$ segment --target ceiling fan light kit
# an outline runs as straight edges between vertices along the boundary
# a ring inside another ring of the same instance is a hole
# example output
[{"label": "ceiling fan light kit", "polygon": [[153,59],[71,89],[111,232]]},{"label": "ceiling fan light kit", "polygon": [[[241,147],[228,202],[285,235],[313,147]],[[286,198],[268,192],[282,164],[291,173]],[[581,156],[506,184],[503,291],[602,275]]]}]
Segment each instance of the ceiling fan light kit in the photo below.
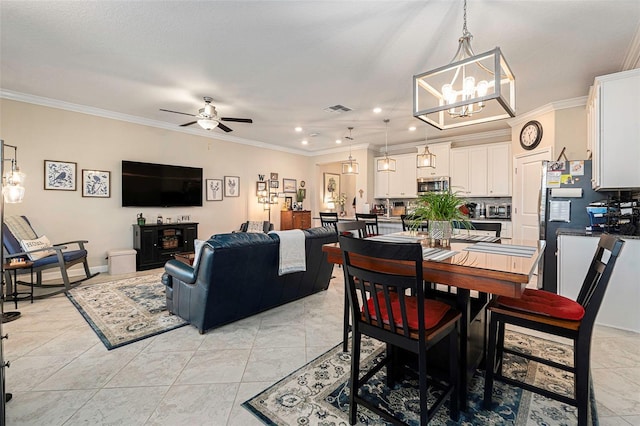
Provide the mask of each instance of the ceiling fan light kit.
[{"label": "ceiling fan light kit", "polygon": [[219,122],[215,120],[206,118],[201,119],[197,120],[197,122],[203,129],[208,130],[212,130],[218,126]]},{"label": "ceiling fan light kit", "polygon": [[210,103],[214,100],[210,97],[207,96],[202,99],[205,101],[205,106],[199,109],[198,114],[192,114],[164,109],[160,109],[160,111],[192,116],[196,118],[197,120],[181,124],[180,127],[186,127],[196,123],[200,125],[204,129],[209,131],[218,128],[226,132],[231,132],[233,130],[219,121],[227,121],[245,123],[253,123],[252,119],[227,117],[218,117],[218,116],[215,106]]},{"label": "ceiling fan light kit", "polygon": [[458,41],[458,49],[450,64],[413,76],[413,116],[441,130],[488,122],[515,116],[515,78],[499,47],[476,56],[471,47],[472,34],[467,30],[466,1],[465,0],[463,32]]}]

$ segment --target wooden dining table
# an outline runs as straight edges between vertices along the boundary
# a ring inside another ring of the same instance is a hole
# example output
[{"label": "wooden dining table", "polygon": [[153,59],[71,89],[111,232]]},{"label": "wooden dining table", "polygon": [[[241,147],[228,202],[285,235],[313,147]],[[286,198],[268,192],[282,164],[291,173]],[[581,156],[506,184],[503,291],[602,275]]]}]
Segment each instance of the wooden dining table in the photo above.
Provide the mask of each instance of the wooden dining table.
[{"label": "wooden dining table", "polygon": [[[429,247],[426,243],[427,239],[419,233],[402,232],[388,235],[388,241],[422,242],[425,255],[423,263],[423,279],[449,291],[439,293],[448,297],[452,304],[461,311],[460,336],[461,383],[468,384],[476,370],[483,360],[486,352],[488,323],[486,307],[491,295],[498,295],[519,298],[531,280],[545,247],[545,241],[506,239],[489,242],[465,241],[463,236],[452,240],[449,247]],[[377,269],[392,273],[412,273],[413,269],[410,263],[397,261],[382,261],[376,259]],[[342,264],[342,254],[338,242],[323,245],[323,252],[327,253],[327,261],[336,264]],[[365,267],[371,258],[352,256],[353,262]],[[467,386],[460,386],[460,400],[466,407],[467,395]],[[446,350],[441,352],[440,357],[447,357]],[[374,237],[385,241],[385,236]]]}]

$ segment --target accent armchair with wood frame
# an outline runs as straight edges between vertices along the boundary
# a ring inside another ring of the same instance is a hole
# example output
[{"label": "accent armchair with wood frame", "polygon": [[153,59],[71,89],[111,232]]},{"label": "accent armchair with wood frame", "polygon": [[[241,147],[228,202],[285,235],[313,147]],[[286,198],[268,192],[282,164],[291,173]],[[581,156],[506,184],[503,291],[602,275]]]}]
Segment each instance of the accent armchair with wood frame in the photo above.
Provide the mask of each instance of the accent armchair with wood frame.
[{"label": "accent armchair with wood frame", "polygon": [[[35,272],[36,276],[35,286],[44,287],[65,287],[58,291],[39,296],[47,296],[64,292],[97,275],[98,273],[91,274],[87,260],[87,251],[84,245],[88,240],[78,240],[61,243],[33,250],[25,251],[21,245],[21,241],[39,239],[26,216],[13,216],[5,219],[3,225],[3,246],[6,251],[5,260],[9,261],[15,258],[29,258],[33,257],[33,267],[28,269],[21,269],[16,271],[18,275]],[[53,283],[42,285],[42,271],[58,268],[62,277],[62,283]],[[77,264],[82,264],[84,268],[84,277],[73,281],[69,279],[68,269]],[[41,252],[51,253],[36,259]],[[72,245],[77,245],[78,249],[68,249]],[[5,276],[5,281],[10,283],[10,277]]]}]

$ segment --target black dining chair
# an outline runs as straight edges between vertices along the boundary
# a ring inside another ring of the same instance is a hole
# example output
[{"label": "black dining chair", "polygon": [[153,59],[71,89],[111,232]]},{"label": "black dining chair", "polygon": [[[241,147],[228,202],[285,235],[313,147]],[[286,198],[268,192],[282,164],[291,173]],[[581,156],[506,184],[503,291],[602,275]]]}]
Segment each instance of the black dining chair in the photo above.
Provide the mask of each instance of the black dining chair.
[{"label": "black dining chair", "polygon": [[[360,238],[364,238],[367,237],[366,230],[366,224],[362,221],[342,221],[337,223],[337,229],[338,235],[349,235]],[[344,316],[343,321],[343,352],[347,352],[348,348],[348,334],[351,329],[349,309],[346,286],[345,282]]]},{"label": "black dining chair", "polygon": [[[391,387],[402,367],[397,358],[399,349],[416,354],[418,359],[419,406],[420,424],[425,426],[448,397],[450,401],[450,416],[456,422],[459,416],[459,353],[458,330],[461,313],[443,302],[423,298],[422,246],[417,243],[390,243],[344,236],[338,236],[343,256],[343,267],[350,310],[353,317],[349,406],[349,419],[351,426],[356,423],[358,406],[364,406],[393,424],[406,424],[374,403],[361,396],[359,391],[382,367],[387,366],[387,385]],[[448,339],[448,381],[432,380],[427,377],[427,350],[444,339]],[[386,344],[386,354],[360,378],[360,355],[362,338],[365,334]],[[409,261],[412,267],[406,272],[391,273],[382,269],[387,261]],[[433,393],[436,397],[429,406],[427,390],[429,385],[440,392]]]},{"label": "black dining chair", "polygon": [[[484,394],[484,405],[488,410],[491,406],[494,379],[498,379],[506,383],[576,407],[578,411],[578,425],[587,425],[590,396],[590,356],[592,332],[595,320],[609,283],[616,262],[625,241],[611,235],[605,234],[600,237],[597,248],[576,301],[542,290],[526,289],[521,298],[511,298],[500,296],[492,300],[488,308],[491,318],[490,323]],[[505,324],[510,324],[566,338],[572,340],[574,354],[573,365],[569,366],[511,348],[504,347]],[[522,357],[558,369],[569,372],[573,378],[573,397],[569,395],[504,376],[502,370],[504,353]]]},{"label": "black dining chair", "polygon": [[416,227],[416,219],[411,215],[403,214],[399,217],[401,218],[402,228],[403,231],[412,230],[416,230],[426,232],[428,229],[428,222],[422,220]]},{"label": "black dining chair", "polygon": [[326,226],[332,226],[336,231],[337,233],[337,228],[336,226],[338,222],[338,213],[334,212],[319,212],[320,220],[321,222],[321,226],[325,227]]},{"label": "black dining chair", "polygon": [[472,231],[476,230],[481,231],[488,231],[494,233],[496,237],[501,237],[501,232],[502,224],[499,222],[484,222],[470,221],[470,227],[466,227],[462,222],[457,221],[453,221],[452,225],[454,229],[467,230]]},{"label": "black dining chair", "polygon": [[363,221],[366,223],[367,235],[370,236],[374,236],[379,235],[378,219],[378,215],[375,214],[357,213],[355,215],[357,221]]}]

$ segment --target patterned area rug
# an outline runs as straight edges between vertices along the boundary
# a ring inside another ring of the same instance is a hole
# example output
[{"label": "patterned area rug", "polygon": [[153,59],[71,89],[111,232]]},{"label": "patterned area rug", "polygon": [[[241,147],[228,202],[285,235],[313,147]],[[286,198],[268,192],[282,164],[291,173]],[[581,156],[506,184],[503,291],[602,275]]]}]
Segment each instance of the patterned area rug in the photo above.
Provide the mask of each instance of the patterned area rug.
[{"label": "patterned area rug", "polygon": [[[340,344],[254,397],[242,404],[267,425],[348,425],[350,354],[342,352]],[[484,383],[483,372],[477,371],[470,384],[468,407],[456,423],[449,418],[448,402],[444,403],[430,424],[439,425],[577,425],[577,408],[496,381],[493,393],[493,411],[482,410],[483,387]],[[377,401],[378,406],[395,415],[411,425],[419,425],[417,380],[408,379],[391,389],[385,385],[385,369],[381,369],[361,391],[361,395],[371,401]],[[523,358],[506,355],[503,370],[512,376],[557,390],[563,389],[569,395],[573,389],[562,372],[528,361]],[[561,362],[572,362],[572,349],[568,346],[514,332],[506,332],[505,345],[520,347],[539,356]],[[383,354],[383,345],[378,341],[364,337],[362,345],[362,364],[364,369]],[[358,424],[380,426],[388,424],[377,415],[359,406],[358,413]],[[598,424],[594,400],[592,402],[593,425]]]},{"label": "patterned area rug", "polygon": [[76,307],[109,350],[183,326],[187,323],[178,316],[170,315],[166,308],[165,287],[160,281],[161,274],[153,274],[74,288],[67,293],[68,298]]}]

